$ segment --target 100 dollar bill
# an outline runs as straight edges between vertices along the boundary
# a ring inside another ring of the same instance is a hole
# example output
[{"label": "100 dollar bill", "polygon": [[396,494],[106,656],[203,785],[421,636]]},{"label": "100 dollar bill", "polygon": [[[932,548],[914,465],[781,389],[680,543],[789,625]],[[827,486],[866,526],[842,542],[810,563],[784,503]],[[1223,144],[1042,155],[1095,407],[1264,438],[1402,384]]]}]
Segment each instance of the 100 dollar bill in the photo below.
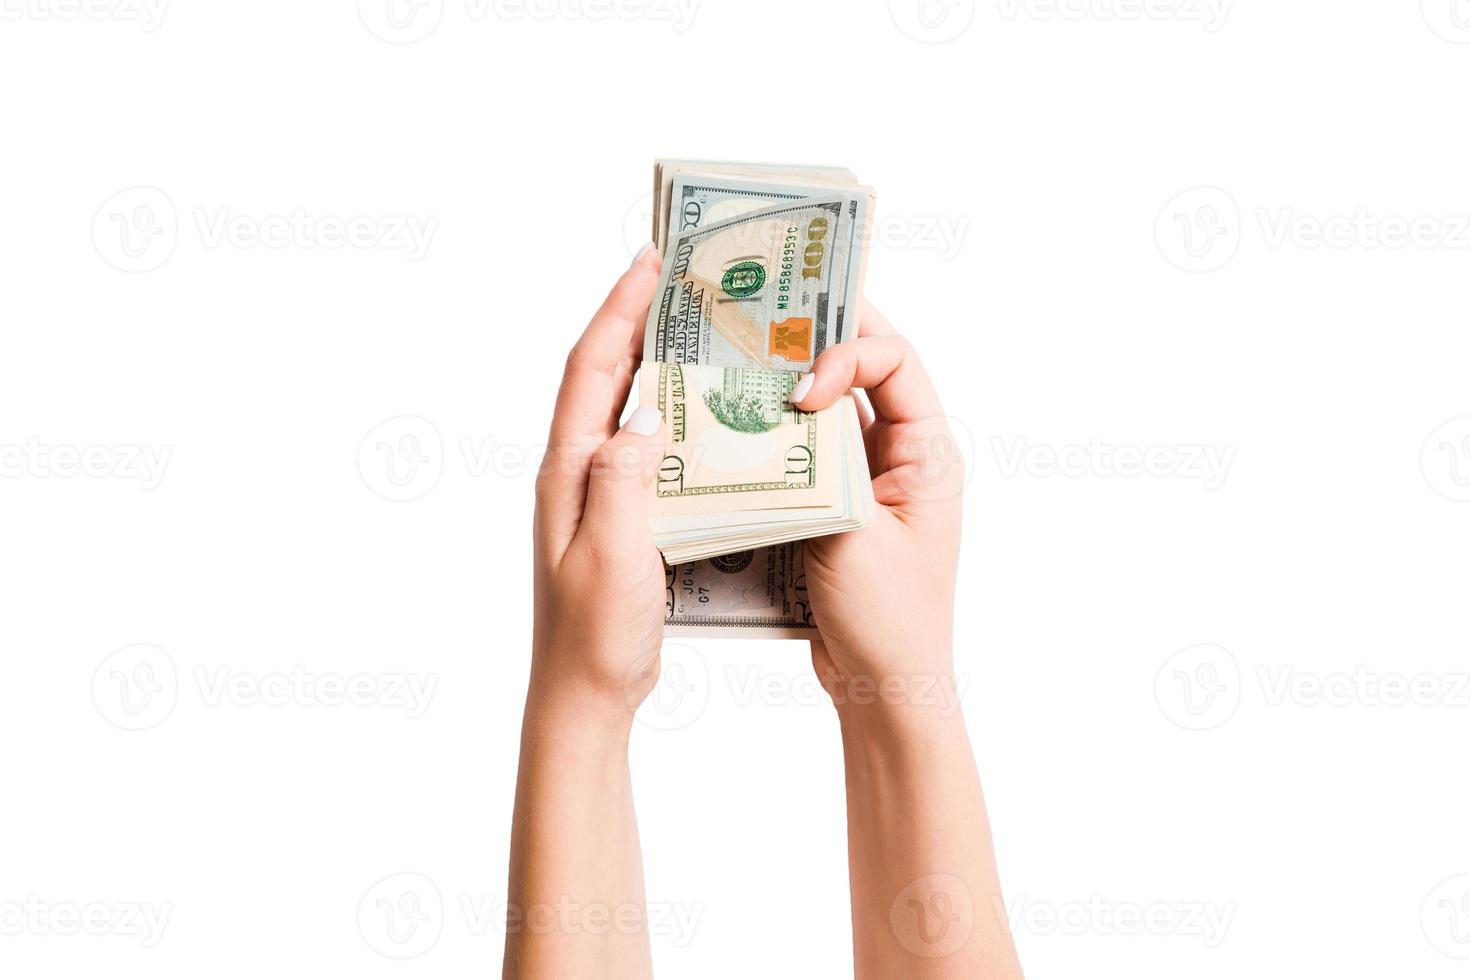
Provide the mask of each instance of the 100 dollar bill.
[{"label": "100 dollar bill", "polygon": [[[737,177],[700,174],[681,174],[672,178],[670,212],[678,233],[694,230],[779,204],[833,193],[831,188]],[[846,218],[840,237],[833,236],[833,308],[831,312],[832,327],[823,347],[851,339],[856,320],[849,319],[849,312],[855,310],[860,286],[862,254],[867,232],[869,189],[858,185],[841,205]]]},{"label": "100 dollar bill", "polygon": [[838,244],[851,235],[846,195],[828,195],[764,208],[670,236],[658,289],[645,326],[644,361],[806,372],[819,352],[835,341],[835,288],[845,288],[846,276],[839,286],[834,262],[844,251]]}]

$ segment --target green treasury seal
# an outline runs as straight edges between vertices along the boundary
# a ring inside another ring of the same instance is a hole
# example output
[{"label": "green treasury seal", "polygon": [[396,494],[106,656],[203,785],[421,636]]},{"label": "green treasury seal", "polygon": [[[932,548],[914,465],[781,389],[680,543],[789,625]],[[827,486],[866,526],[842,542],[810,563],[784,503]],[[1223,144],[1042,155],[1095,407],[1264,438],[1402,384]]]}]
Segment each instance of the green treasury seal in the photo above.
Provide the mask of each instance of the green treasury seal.
[{"label": "green treasury seal", "polygon": [[757,262],[747,260],[734,264],[722,274],[721,289],[732,297],[739,299],[747,297],[761,290],[766,280],[766,270]]}]

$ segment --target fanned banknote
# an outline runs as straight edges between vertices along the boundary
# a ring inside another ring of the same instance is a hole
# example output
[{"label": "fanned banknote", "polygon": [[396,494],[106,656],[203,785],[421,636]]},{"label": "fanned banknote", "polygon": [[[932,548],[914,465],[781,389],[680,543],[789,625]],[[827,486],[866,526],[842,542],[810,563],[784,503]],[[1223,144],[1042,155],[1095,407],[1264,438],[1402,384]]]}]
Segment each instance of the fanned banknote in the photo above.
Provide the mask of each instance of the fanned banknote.
[{"label": "fanned banknote", "polygon": [[851,220],[841,195],[796,200],[754,210],[696,229],[672,234],[645,329],[644,361],[805,372],[835,336],[836,313],[844,303],[845,273],[835,262],[846,257]]},{"label": "fanned banknote", "polygon": [[822,412],[802,412],[790,404],[790,392],[823,349],[854,337],[875,197],[846,168],[659,160],[655,169],[654,239],[664,251],[660,282],[645,325],[644,362],[639,381],[641,404],[658,407],[670,436],[649,509],[654,537],[669,567],[667,628],[670,635],[806,636],[813,627],[802,567],[804,539],[860,528],[875,509],[856,405],[850,393]]},{"label": "fanned banknote", "polygon": [[775,183],[794,182],[816,188],[819,194],[860,188],[872,198],[870,188],[862,187],[854,174],[845,167],[825,165],[781,164],[674,159],[665,158],[655,161],[654,183],[653,238],[660,250],[665,249],[670,228],[680,227],[671,205],[672,187],[679,176],[733,178]]},{"label": "fanned banknote", "polygon": [[[761,209],[831,193],[818,185],[764,180],[741,177],[678,173],[672,178],[670,208],[677,234],[725,222]],[[856,328],[855,311],[863,268],[850,260],[856,255],[861,260],[863,243],[869,237],[870,189],[854,185],[853,190],[845,194],[841,206],[843,221],[831,236],[833,282],[830,302],[833,307],[831,332],[820,339],[818,349],[850,338],[849,332]]]}]

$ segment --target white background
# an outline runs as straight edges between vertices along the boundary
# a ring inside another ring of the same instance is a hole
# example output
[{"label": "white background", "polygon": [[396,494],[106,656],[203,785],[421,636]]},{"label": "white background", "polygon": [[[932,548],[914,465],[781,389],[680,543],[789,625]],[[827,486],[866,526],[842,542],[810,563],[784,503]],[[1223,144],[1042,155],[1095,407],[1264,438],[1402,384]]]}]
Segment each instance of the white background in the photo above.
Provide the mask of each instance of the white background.
[{"label": "white background", "polygon": [[[956,655],[1023,961],[1032,977],[1462,976],[1470,947],[1470,786],[1465,779],[1470,426],[1465,95],[1470,68],[1470,8],[1464,1],[1222,4],[1221,0],[926,0],[806,3],[627,0],[615,8],[429,0],[393,28],[384,1],[355,3],[0,0],[0,285],[0,610],[3,620],[0,972],[12,977],[473,976],[498,975],[508,833],[529,640],[531,475],[566,349],[645,234],[654,155],[847,163],[880,191],[868,293],[917,344],[972,455]],[[633,761],[651,897],[666,921],[654,952],[663,977],[841,977],[850,971],[840,753],[832,710],[814,695],[804,643],[671,643],[686,698],[637,728]],[[292,679],[365,685],[361,703],[325,705],[320,687],[279,687]],[[131,918],[141,906],[166,919],[161,936]],[[68,925],[68,912],[96,916],[94,936]]]}]

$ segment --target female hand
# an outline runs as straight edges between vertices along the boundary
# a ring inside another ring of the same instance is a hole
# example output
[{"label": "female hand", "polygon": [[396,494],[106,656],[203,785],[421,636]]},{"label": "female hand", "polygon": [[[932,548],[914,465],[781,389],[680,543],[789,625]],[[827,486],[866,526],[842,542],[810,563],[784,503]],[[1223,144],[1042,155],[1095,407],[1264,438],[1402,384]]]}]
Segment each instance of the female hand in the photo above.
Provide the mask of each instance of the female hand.
[{"label": "female hand", "polygon": [[[546,452],[537,482],[534,526],[535,614],[532,671],[523,726],[507,895],[508,920],[504,975],[509,980],[552,978],[650,978],[651,958],[643,911],[646,903],[628,757],[633,712],[656,681],[665,605],[664,569],[647,520],[647,496],[664,447],[658,411],[640,407],[619,432],[616,426],[639,361],[641,325],[656,284],[658,259],[649,245],[620,279],[568,357]],[[593,928],[588,918],[596,910],[637,912],[620,929]]]},{"label": "female hand", "polygon": [[810,384],[793,392],[793,403],[812,411],[832,404],[851,387],[865,388],[875,413],[864,421],[864,437],[877,505],[875,517],[861,530],[807,541],[804,572],[820,640],[813,643],[814,666],[841,708],[845,687],[859,678],[870,690],[876,684],[934,679],[952,681],[952,630],[954,587],[960,537],[963,464],[935,391],[914,350],[873,307],[864,309],[857,340],[826,349],[814,363]]},{"label": "female hand", "polygon": [[[984,801],[954,683],[952,624],[964,478],[961,459],[932,385],[912,349],[875,310],[867,309],[857,339],[825,350],[814,365],[812,382],[792,400],[805,410],[827,406],[854,385],[866,389],[876,415],[863,428],[878,512],[863,530],[808,541],[804,573],[820,639],[812,641],[814,666],[837,706],[842,732],[848,804],[849,871],[852,895],[855,975],[860,980],[897,977],[957,980],[979,977],[1021,980],[1021,970],[1005,919],[992,913],[1004,907]],[[946,917],[936,930],[930,911]]]},{"label": "female hand", "polygon": [[549,689],[584,706],[631,714],[657,681],[665,608],[664,568],[647,520],[648,496],[665,445],[659,413],[650,406],[637,409],[620,432],[616,426],[640,361],[644,318],[657,281],[659,255],[649,244],[619,280],[570,353],[558,395],[545,458],[537,480],[534,531],[535,571],[535,616],[532,691]]}]

